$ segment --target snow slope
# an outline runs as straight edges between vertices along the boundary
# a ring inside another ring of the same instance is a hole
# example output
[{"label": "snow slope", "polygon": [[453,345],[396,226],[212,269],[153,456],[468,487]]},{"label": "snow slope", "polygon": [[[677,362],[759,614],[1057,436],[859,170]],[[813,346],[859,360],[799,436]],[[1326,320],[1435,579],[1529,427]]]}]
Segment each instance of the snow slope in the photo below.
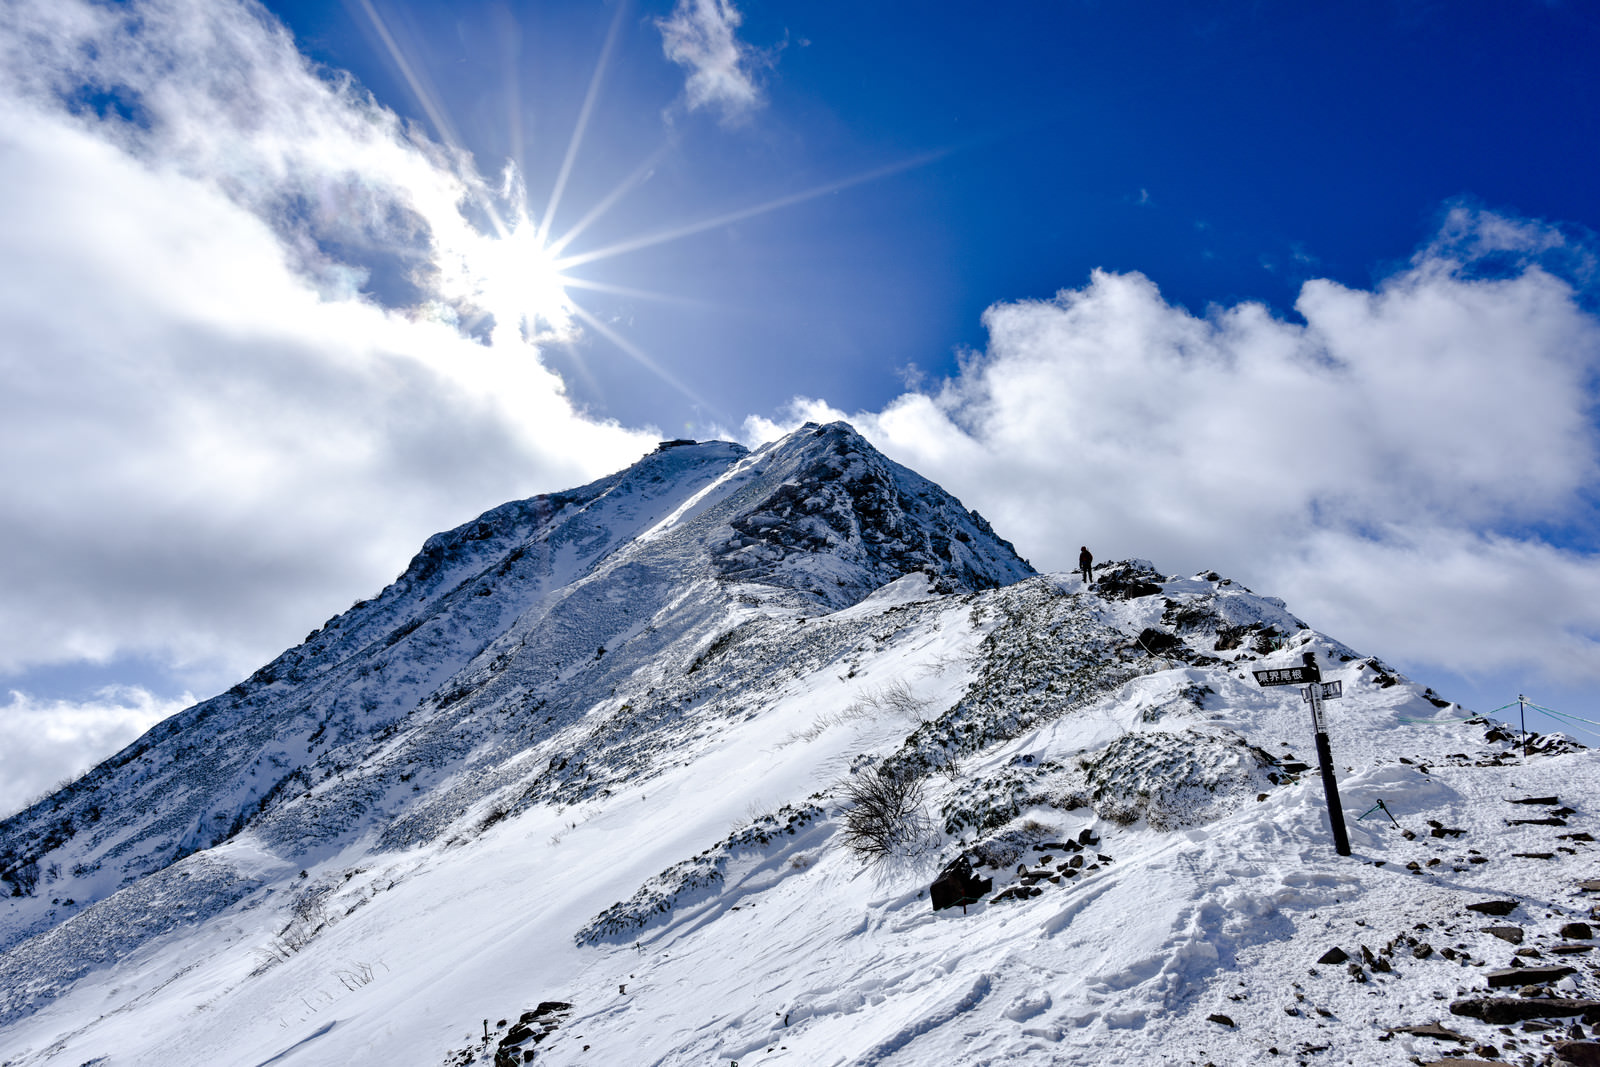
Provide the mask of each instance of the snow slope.
[{"label": "snow slope", "polygon": [[[1532,1064],[1567,1030],[1501,1028],[1449,1013],[1511,960],[1576,968],[1547,987],[1600,996],[1593,953],[1553,951],[1592,905],[1577,882],[1599,876],[1589,838],[1600,760],[1555,736],[1522,758],[1508,735],[1218,575],[1164,576],[1142,560],[1113,565],[1090,590],[1076,577],[1034,574],[980,518],[840,425],[807,428],[755,454],[721,442],[671,445],[594,486],[505,506],[430,542],[391,588],[331,622],[229,694],[177,716],[67,790],[0,826],[0,869],[12,890],[0,927],[0,1064],[494,1063],[755,1064],[1425,1062],[1455,1047]],[[920,849],[871,865],[840,846],[847,782],[873,765],[919,779],[931,834]],[[1305,711],[1293,689],[1256,687],[1250,667],[1296,664],[1308,650],[1345,692],[1328,710],[1354,856],[1333,854]],[[970,908],[932,911],[926,888],[943,863],[966,851],[994,888]],[[1387,1029],[1442,1020],[1465,1045]],[[1509,917],[1488,919],[1465,908],[1490,897],[1516,902]],[[1336,945],[1351,961],[1317,963]]]}]

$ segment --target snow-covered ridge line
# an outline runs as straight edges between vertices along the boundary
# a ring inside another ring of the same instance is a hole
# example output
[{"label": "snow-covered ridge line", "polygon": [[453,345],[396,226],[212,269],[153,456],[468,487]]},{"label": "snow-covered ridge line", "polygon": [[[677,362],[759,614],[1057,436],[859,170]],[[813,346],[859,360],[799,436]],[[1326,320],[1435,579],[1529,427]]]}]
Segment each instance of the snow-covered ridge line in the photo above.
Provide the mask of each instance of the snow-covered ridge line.
[{"label": "snow-covered ridge line", "polygon": [[[808,427],[753,454],[727,442],[669,443],[627,470],[577,490],[511,503],[430,540],[393,585],[311,635],[235,692],[181,714],[50,802],[0,826],[0,1065],[264,1062],[289,1053],[326,1062],[486,1063],[535,1050],[542,1063],[596,1063],[1248,1062],[1313,1047],[1365,1064],[1409,1063],[1415,1035],[1377,1039],[1502,960],[1495,941],[1457,916],[1472,893],[1515,896],[1528,942],[1555,956],[1556,917],[1579,918],[1573,873],[1593,858],[1584,800],[1600,782],[1594,755],[1550,737],[1521,765],[1509,735],[1219,575],[1170,576],[1137,559],[1102,566],[1091,588],[1074,575],[1037,575],[978,515],[837,424]],[[1329,714],[1356,857],[1333,857],[1299,698],[1255,685],[1252,667],[1295,664],[1309,651],[1345,692]],[[925,817],[914,848],[872,867],[840,845],[855,809],[850,787],[871,769],[916,783]],[[932,911],[927,887],[944,864],[965,853],[991,885],[967,910]],[[1331,938],[1362,961],[1366,982],[1315,965]],[[1453,959],[1412,956],[1419,923],[1450,932]],[[1515,795],[1562,798],[1516,820]],[[1398,823],[1355,818],[1382,797]],[[1567,992],[1595,993],[1593,970],[1578,968]]]}]

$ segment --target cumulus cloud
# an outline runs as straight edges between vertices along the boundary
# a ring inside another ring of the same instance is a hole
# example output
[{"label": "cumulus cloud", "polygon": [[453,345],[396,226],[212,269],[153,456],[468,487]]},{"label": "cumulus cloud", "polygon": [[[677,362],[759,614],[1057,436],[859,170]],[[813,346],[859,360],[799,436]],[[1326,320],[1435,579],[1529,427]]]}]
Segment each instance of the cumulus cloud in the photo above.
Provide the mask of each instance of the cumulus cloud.
[{"label": "cumulus cloud", "polygon": [[151,726],[194,702],[189,693],[173,700],[161,700],[142,688],[117,686],[102,689],[86,702],[40,701],[12,690],[7,703],[0,706],[0,818],[19,810],[40,795],[88,770],[98,759],[127,745]]},{"label": "cumulus cloud", "polygon": [[[1571,285],[1541,263],[1582,261],[1584,251],[1550,227],[1459,207],[1411,264],[1368,292],[1320,279],[1304,284],[1291,322],[1256,304],[1216,307],[1201,317],[1166,302],[1148,277],[1103,272],[1050,300],[997,304],[985,314],[990,343],[938,392],[907,392],[881,411],[850,416],[886,452],[938,481],[984,513],[1039,566],[1066,570],[1085,542],[1102,558],[1142,556],[1170,570],[1213,568],[1280,596],[1319,627],[1387,656],[1469,672],[1532,667],[1561,682],[1600,681],[1600,575],[1589,494],[1600,465],[1595,423],[1600,326]],[[822,401],[799,401],[791,419],[841,417]],[[764,438],[783,427],[752,419],[746,434]]]},{"label": "cumulus cloud", "polygon": [[[179,0],[118,4],[19,0],[0,30],[0,390],[0,459],[8,473],[0,539],[0,675],[50,663],[143,658],[167,665],[190,688],[223,687],[296,640],[317,621],[381,587],[428,534],[537,489],[576,484],[634,460],[654,439],[582,416],[508,314],[473,268],[499,234],[486,219],[496,204],[466,160],[428,143],[344,80],[312,70],[280,27],[255,5]],[[394,275],[386,293],[366,284],[381,269]]]},{"label": "cumulus cloud", "polygon": [[688,70],[685,91],[690,110],[708,106],[720,108],[725,118],[733,119],[744,115],[762,103],[762,96],[753,72],[758,63],[756,52],[738,39],[737,32],[743,17],[729,0],[679,0],[670,17],[656,21],[667,58]]}]

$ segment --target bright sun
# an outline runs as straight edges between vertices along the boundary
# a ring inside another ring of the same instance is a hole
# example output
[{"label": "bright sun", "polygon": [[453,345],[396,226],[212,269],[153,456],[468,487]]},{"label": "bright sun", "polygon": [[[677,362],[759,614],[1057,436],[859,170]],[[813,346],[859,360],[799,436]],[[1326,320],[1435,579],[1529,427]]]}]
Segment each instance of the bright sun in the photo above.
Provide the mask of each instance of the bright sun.
[{"label": "bright sun", "polygon": [[485,239],[473,263],[480,303],[496,317],[496,341],[502,336],[531,343],[565,337],[573,331],[573,306],[566,292],[566,283],[538,227],[523,218],[502,237]]}]

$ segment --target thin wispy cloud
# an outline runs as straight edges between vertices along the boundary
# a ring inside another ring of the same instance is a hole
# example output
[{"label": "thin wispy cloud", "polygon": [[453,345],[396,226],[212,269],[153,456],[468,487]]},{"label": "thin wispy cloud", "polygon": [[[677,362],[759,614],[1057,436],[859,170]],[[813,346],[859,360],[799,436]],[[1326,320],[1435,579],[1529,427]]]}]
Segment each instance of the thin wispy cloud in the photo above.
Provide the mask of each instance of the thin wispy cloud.
[{"label": "thin wispy cloud", "polygon": [[737,32],[743,17],[729,0],[679,0],[670,16],[655,22],[661,34],[666,57],[688,70],[685,88],[686,103],[691,110],[707,107],[717,107],[727,121],[741,118],[764,103],[762,93],[756,82],[755,70],[761,61],[757,52],[739,39]]}]

